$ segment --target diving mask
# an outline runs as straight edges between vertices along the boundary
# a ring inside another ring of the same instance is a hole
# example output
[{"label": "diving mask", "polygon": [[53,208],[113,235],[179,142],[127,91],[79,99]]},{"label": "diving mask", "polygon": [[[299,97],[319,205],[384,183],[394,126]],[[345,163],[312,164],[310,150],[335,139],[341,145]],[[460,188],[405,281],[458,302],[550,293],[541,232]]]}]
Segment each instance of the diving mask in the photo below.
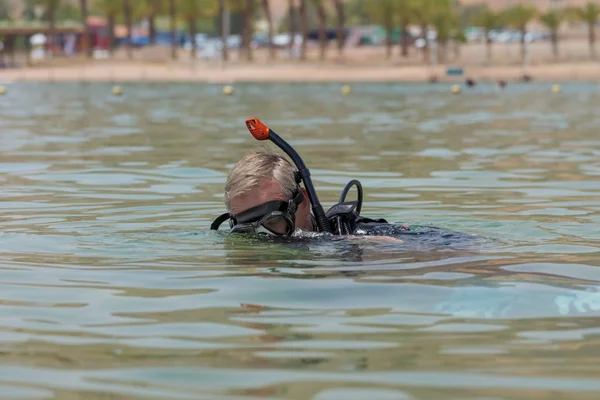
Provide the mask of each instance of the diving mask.
[{"label": "diving mask", "polygon": [[222,215],[215,220],[210,229],[217,230],[222,223],[229,219],[231,233],[264,234],[274,236],[291,236],[295,230],[295,215],[298,206],[303,200],[303,194],[298,189],[290,201],[281,201],[277,200],[264,203],[237,214],[233,215],[227,213]]}]

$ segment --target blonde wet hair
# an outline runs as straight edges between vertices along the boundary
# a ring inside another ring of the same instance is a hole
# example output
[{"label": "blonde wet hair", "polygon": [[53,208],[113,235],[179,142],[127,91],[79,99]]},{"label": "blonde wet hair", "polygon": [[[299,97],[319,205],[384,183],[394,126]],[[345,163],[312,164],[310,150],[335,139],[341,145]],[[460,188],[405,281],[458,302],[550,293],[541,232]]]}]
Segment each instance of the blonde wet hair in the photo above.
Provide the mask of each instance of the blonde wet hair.
[{"label": "blonde wet hair", "polygon": [[274,180],[279,183],[283,194],[286,199],[291,199],[298,186],[295,179],[295,175],[296,169],[287,159],[280,155],[264,151],[254,151],[246,154],[236,163],[229,173],[225,187],[225,205],[228,212],[231,212],[231,200],[256,188],[266,180]]}]

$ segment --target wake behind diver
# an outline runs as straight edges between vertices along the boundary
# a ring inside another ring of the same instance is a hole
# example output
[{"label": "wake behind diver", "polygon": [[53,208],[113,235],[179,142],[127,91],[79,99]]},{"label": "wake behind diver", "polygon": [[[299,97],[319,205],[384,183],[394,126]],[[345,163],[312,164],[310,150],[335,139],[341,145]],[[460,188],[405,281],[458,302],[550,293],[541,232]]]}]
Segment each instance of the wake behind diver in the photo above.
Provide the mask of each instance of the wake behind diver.
[{"label": "wake behind diver", "polygon": [[[306,236],[306,232],[318,232],[324,235],[347,236],[367,236],[380,239],[404,238],[425,235],[431,238],[452,240],[458,234],[431,227],[411,226],[392,224],[384,219],[372,219],[361,216],[363,200],[363,189],[361,183],[355,179],[351,180],[342,191],[338,202],[325,212],[319,200],[308,169],[299,155],[287,142],[257,119],[248,119],[246,125],[251,134],[258,140],[270,140],[287,154],[295,165],[295,169],[284,156],[263,152],[250,152],[237,162],[230,172],[225,187],[225,200],[227,212],[217,217],[211,225],[211,230],[217,230],[224,222],[229,221],[230,233],[257,235],[266,235],[272,237]],[[346,201],[347,195],[354,186],[357,191],[357,199],[353,201]]]}]

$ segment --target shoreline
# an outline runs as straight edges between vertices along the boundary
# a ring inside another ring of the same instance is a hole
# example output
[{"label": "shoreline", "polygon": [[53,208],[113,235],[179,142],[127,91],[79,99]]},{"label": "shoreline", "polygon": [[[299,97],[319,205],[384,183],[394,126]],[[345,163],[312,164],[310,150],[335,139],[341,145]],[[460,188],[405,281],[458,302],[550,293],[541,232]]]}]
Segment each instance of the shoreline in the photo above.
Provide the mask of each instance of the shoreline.
[{"label": "shoreline", "polygon": [[[0,70],[0,83],[21,82],[101,82],[109,83],[128,82],[197,82],[221,84],[236,83],[347,83],[394,83],[428,82],[432,74],[432,68],[423,66],[361,66],[320,64],[238,65],[222,67],[200,63],[190,66],[151,63],[147,62],[123,62],[111,61],[65,66],[43,66]],[[600,62],[566,62],[553,64],[533,65],[528,68],[528,73],[536,82],[581,82],[600,81]],[[510,82],[519,82],[524,70],[521,66],[465,66],[463,76],[446,76],[446,66],[441,66],[435,70],[439,82],[458,83],[468,78],[483,82],[495,82],[499,80]]]}]

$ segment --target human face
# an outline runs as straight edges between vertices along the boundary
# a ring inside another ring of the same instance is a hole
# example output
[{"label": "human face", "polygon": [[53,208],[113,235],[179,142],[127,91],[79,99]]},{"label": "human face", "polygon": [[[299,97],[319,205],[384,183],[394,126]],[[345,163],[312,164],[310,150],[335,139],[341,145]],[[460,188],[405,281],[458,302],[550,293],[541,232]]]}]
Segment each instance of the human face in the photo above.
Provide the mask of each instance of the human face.
[{"label": "human face", "polygon": [[[259,186],[252,190],[239,196],[232,198],[230,203],[231,207],[231,214],[235,215],[267,202],[276,200],[283,201],[290,201],[282,192],[279,183],[274,180],[265,180]],[[306,192],[303,188],[302,193],[304,200],[299,205],[295,215],[295,223],[296,227],[305,230],[310,231],[314,230],[310,213],[311,206]],[[275,232],[280,227],[272,227]]]}]

